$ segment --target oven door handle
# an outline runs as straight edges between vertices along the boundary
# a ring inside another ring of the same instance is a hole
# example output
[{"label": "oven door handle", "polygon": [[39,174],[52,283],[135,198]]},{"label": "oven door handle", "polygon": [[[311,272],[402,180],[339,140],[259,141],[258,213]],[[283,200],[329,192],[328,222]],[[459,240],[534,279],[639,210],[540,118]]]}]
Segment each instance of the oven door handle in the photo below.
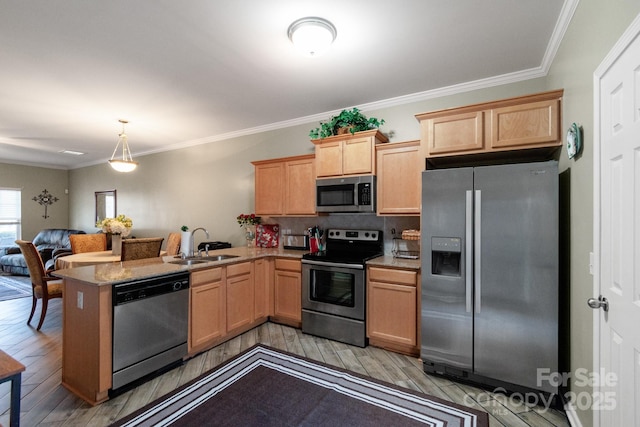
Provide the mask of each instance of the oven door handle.
[{"label": "oven door handle", "polygon": [[364,270],[364,265],[358,264],[351,264],[335,262],[317,261],[313,260],[309,260],[303,259],[301,264],[329,267],[333,267],[348,268],[355,269]]}]

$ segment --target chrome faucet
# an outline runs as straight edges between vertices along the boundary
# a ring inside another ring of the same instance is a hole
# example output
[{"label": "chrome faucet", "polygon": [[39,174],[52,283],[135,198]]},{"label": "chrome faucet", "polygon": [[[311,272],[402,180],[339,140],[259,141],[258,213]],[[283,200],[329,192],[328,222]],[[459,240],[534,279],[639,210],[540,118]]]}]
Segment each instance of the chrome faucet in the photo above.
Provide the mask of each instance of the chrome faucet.
[{"label": "chrome faucet", "polygon": [[195,252],[194,247],[195,249],[195,246],[194,233],[199,230],[201,230],[205,232],[207,240],[208,239],[210,238],[209,235],[208,231],[204,228],[203,227],[199,227],[195,229],[194,229],[191,234],[191,245],[190,256],[194,256]]}]

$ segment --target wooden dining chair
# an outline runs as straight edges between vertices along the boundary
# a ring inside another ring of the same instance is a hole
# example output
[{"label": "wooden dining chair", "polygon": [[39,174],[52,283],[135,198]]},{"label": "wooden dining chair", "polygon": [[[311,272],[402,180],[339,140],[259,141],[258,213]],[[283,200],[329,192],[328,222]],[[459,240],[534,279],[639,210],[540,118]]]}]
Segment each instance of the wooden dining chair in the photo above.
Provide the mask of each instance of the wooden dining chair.
[{"label": "wooden dining chair", "polygon": [[175,232],[171,232],[168,236],[166,249],[167,255],[172,255],[170,256],[178,255],[180,251],[181,241],[181,233]]},{"label": "wooden dining chair", "polygon": [[152,258],[159,257],[162,243],[165,238],[160,237],[158,238],[148,238],[126,239],[122,239],[121,261],[138,260],[136,259]]},{"label": "wooden dining chair", "polygon": [[63,280],[46,275],[42,259],[38,251],[31,241],[15,240],[16,244],[19,246],[27,264],[32,284],[32,306],[30,315],[26,323],[29,324],[33,317],[38,299],[42,299],[42,305],[40,318],[37,328],[39,332],[44,321],[48,306],[49,299],[58,298],[62,298],[63,294]]},{"label": "wooden dining chair", "polygon": [[90,252],[107,251],[107,243],[106,234],[102,233],[97,233],[95,234],[80,234],[70,235],[69,238],[71,246],[72,254]]}]

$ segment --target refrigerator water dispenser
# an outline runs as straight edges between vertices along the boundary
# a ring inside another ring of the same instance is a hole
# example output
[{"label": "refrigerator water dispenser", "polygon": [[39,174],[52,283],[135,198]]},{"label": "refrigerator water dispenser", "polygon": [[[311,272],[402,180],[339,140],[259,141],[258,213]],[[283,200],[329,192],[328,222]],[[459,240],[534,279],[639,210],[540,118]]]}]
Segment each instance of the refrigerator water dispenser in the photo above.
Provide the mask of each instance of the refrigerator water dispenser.
[{"label": "refrigerator water dispenser", "polygon": [[461,262],[461,238],[445,237],[432,237],[431,245],[432,259],[432,275],[461,277],[461,272],[460,268]]}]

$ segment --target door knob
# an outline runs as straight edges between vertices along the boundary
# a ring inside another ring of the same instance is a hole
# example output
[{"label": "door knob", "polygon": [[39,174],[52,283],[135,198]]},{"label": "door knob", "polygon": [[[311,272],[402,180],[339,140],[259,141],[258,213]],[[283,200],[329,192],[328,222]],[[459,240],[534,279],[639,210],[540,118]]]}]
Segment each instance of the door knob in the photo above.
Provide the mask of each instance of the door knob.
[{"label": "door knob", "polygon": [[605,312],[608,312],[609,307],[609,303],[607,299],[601,295],[597,298],[599,299],[592,298],[588,299],[587,303],[591,308],[596,309],[602,308]]}]

